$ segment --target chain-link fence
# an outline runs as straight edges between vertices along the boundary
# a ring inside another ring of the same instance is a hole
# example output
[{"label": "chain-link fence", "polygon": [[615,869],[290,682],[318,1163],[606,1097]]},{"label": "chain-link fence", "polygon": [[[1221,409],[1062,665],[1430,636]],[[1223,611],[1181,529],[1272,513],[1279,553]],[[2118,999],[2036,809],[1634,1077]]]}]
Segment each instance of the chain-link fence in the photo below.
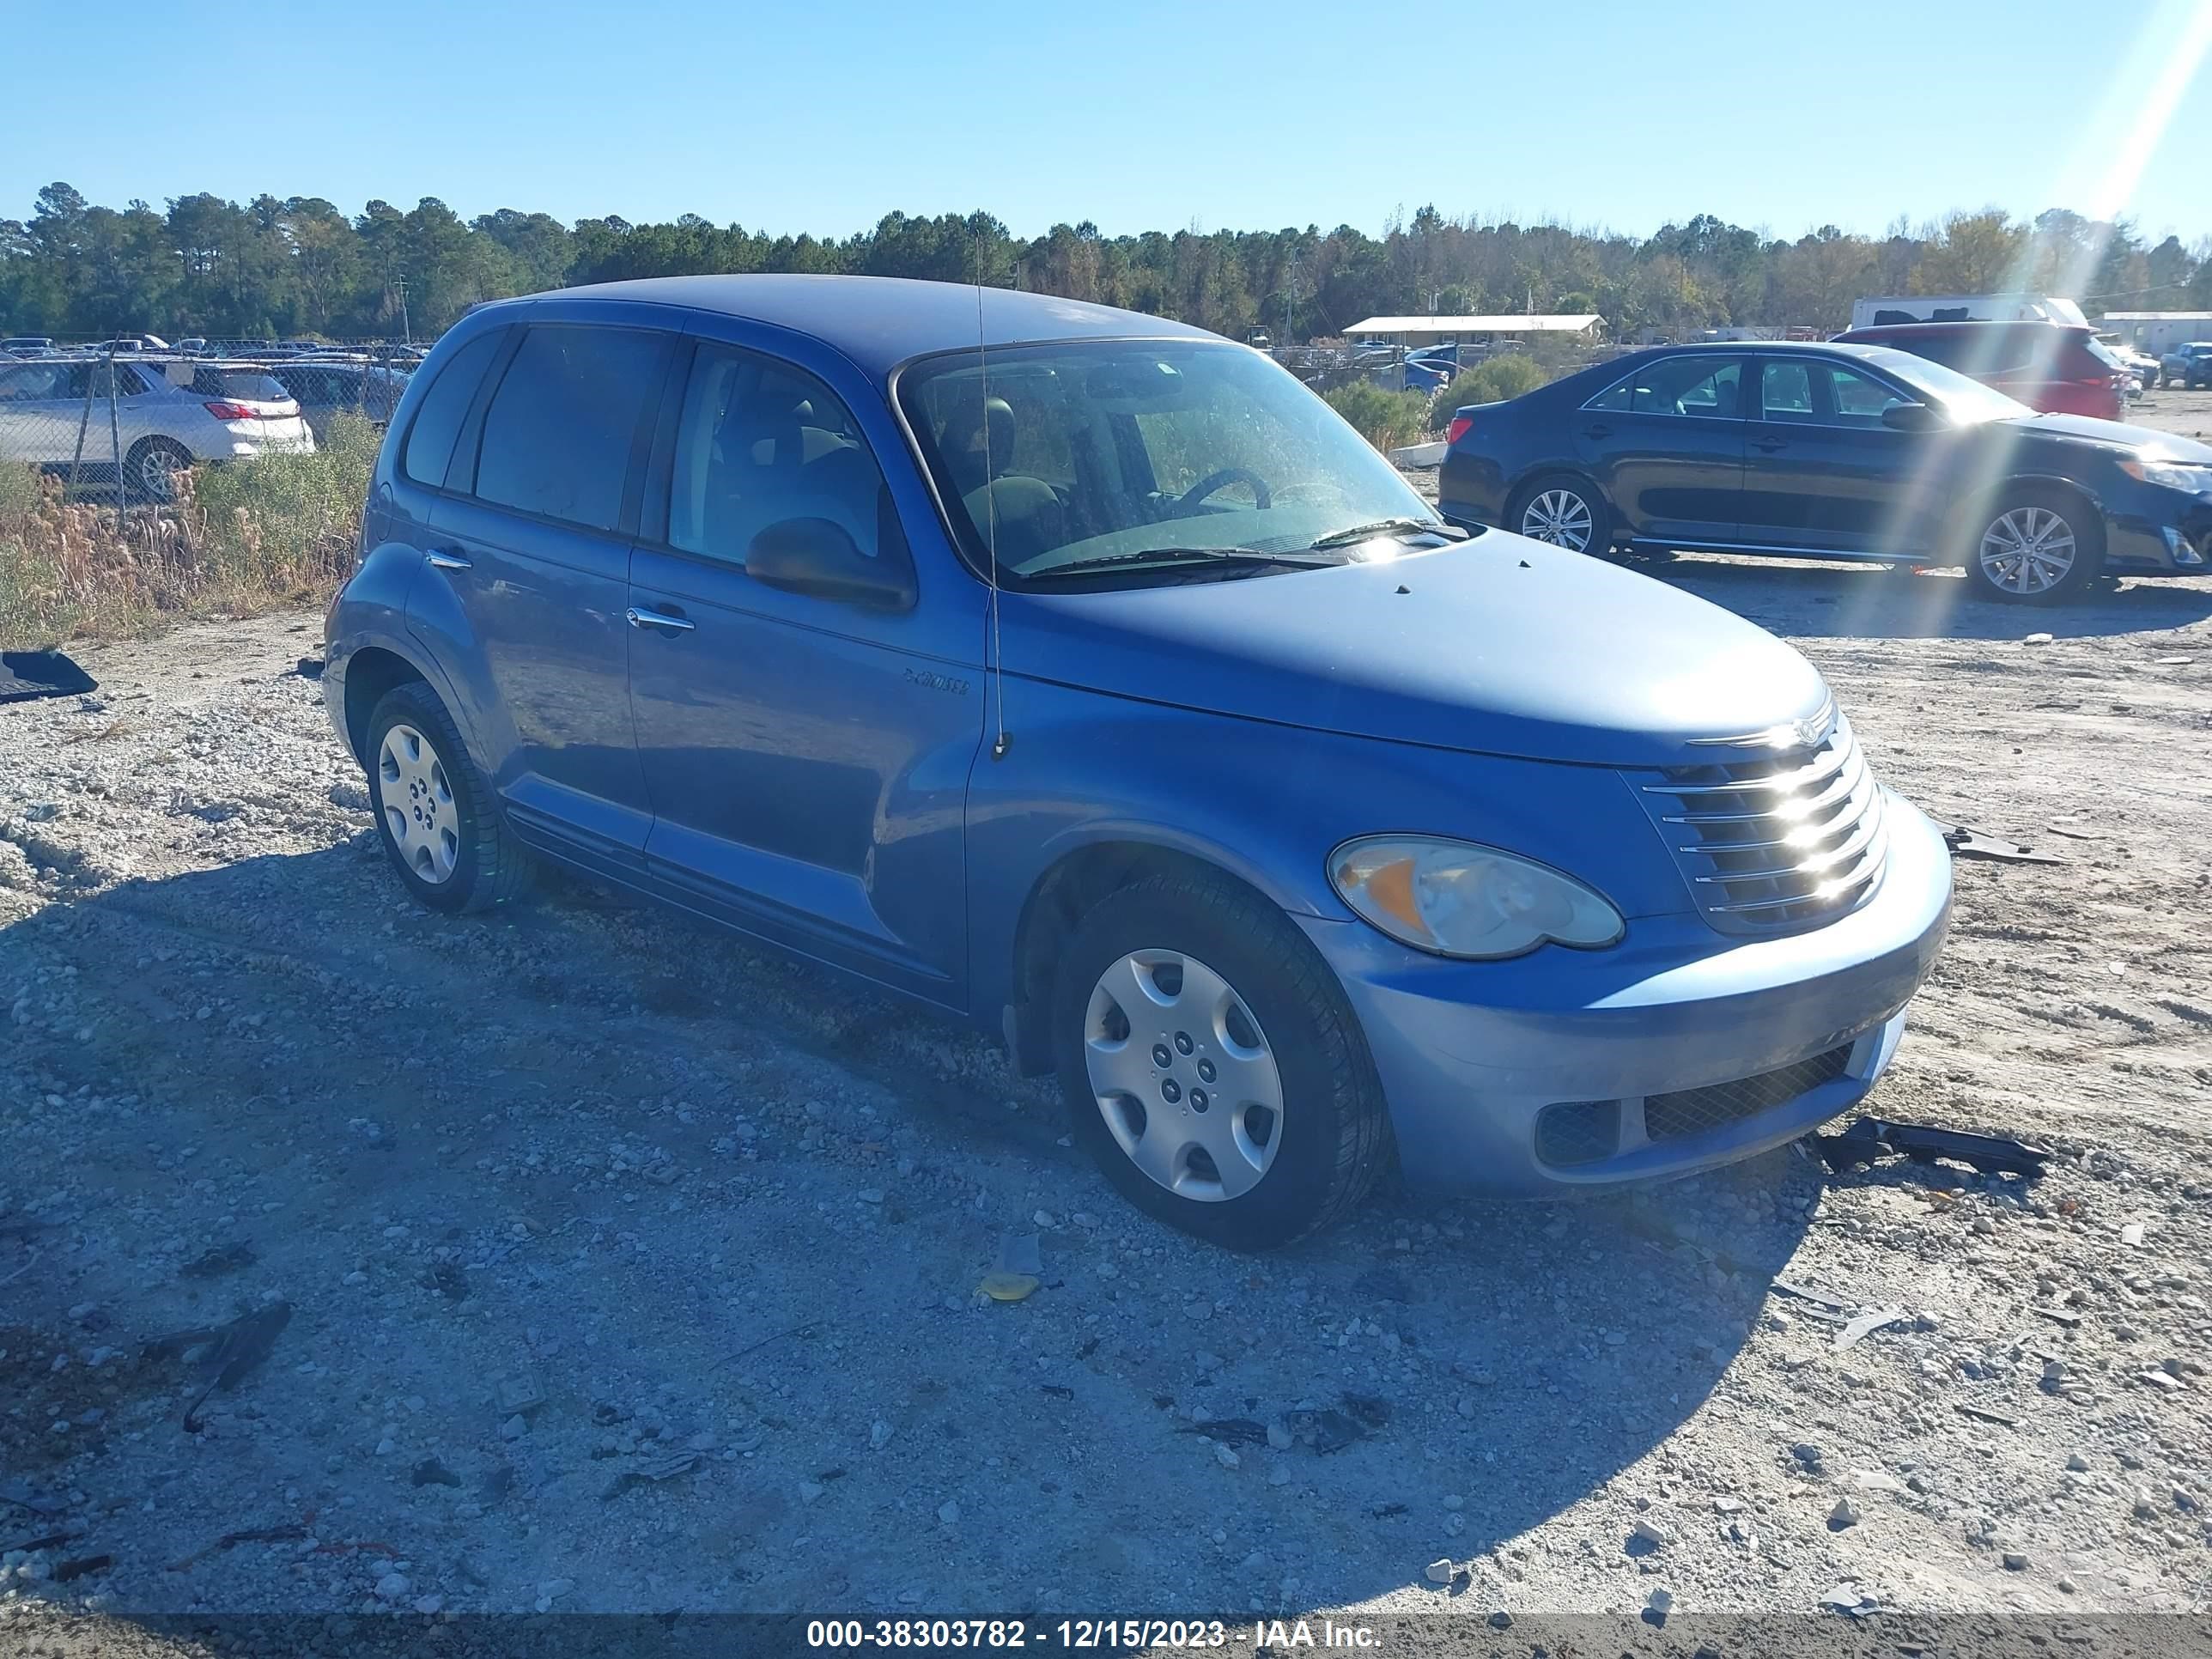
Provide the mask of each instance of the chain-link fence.
[{"label": "chain-link fence", "polygon": [[141,337],[82,343],[19,340],[0,352],[0,471],[42,476],[70,501],[104,504],[118,511],[171,501],[177,475],[198,465],[235,463],[265,455],[305,453],[329,439],[333,421],[351,415],[380,427],[390,421],[423,348],[380,342],[336,347],[193,340],[178,349]]}]

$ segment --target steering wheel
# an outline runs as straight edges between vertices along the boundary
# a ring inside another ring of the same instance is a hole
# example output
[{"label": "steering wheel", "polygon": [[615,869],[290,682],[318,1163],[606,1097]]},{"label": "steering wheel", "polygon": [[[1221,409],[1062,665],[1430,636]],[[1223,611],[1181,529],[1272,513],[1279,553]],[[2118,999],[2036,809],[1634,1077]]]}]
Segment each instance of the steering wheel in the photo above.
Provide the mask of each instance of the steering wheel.
[{"label": "steering wheel", "polygon": [[1231,467],[1219,470],[1200,480],[1177,499],[1176,510],[1183,513],[1194,507],[1218,490],[1232,483],[1242,482],[1249,485],[1255,493],[1257,507],[1264,510],[1271,506],[1272,498],[1269,486],[1255,473],[1243,467]]}]

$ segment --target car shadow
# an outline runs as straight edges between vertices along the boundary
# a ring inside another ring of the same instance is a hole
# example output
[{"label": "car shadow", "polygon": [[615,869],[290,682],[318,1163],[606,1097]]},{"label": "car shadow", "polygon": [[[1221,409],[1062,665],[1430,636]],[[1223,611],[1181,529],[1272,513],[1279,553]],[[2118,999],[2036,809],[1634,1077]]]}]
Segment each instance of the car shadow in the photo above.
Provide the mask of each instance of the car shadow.
[{"label": "car shadow", "polygon": [[1632,568],[1724,606],[1784,637],[1951,639],[2015,642],[2039,631],[2061,640],[2163,632],[2212,617],[2212,580],[2124,580],[2051,606],[2011,605],[1980,598],[1959,572],[1915,572],[1911,568],[1682,554],[1662,559],[1634,558]]},{"label": "car shadow", "polygon": [[[1643,1466],[1714,1396],[1818,1200],[1818,1166],[1790,1150],[1650,1194],[1508,1206],[1385,1191],[1350,1224],[1267,1258],[1231,1256],[1130,1212],[1065,1140],[1054,1100],[980,1038],[651,907],[563,882],[514,913],[454,921],[408,906],[367,830],[341,846],[76,894],[0,929],[0,985],[38,984],[12,1026],[27,1146],[14,1173],[37,1243],[0,1237],[0,1276],[33,1247],[40,1262],[9,1291],[21,1410],[0,1425],[0,1463],[37,1489],[70,1493],[71,1553],[98,1554],[111,1618],[260,1607],[529,1610],[560,1579],[562,1611],[1297,1613],[1414,1589],[1475,1620],[1509,1595],[1521,1534],[1581,1505],[1601,1551],[1633,1553],[1638,1502],[1665,1489]],[[178,1425],[179,1376],[146,1357],[49,1370],[46,1353],[84,1346],[90,1305],[118,1351],[283,1297],[295,1308],[269,1364],[215,1395],[198,1436]],[[975,1295],[1009,1232],[1038,1234],[1038,1290],[1006,1305]],[[252,1625],[193,1627],[213,1651],[258,1650]],[[1440,1557],[1474,1566],[1448,1587],[1424,1577]],[[649,1407],[665,1437],[632,1444]]]}]

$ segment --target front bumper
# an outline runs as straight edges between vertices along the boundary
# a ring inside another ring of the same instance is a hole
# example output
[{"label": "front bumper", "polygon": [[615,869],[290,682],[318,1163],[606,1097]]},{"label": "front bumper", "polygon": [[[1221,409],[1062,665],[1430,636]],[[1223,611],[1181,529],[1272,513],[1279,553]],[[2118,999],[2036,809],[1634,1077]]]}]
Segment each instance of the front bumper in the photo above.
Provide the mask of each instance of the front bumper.
[{"label": "front bumper", "polygon": [[2212,574],[2212,497],[2145,483],[2107,504],[2106,568],[2135,574],[2166,574],[2183,575]]},{"label": "front bumper", "polygon": [[[1808,932],[1747,941],[1724,938],[1694,914],[1633,920],[1621,944],[1596,952],[1553,947],[1502,963],[1453,963],[1408,951],[1362,923],[1300,917],[1300,924],[1337,971],[1370,1042],[1409,1180],[1508,1196],[1542,1196],[1583,1187],[1683,1175],[1753,1155],[1794,1139],[1863,1098],[1890,1061],[1903,1032],[1905,1006],[1929,973],[1947,931],[1951,893],[1950,857],[1938,831],[1915,807],[1893,795],[1887,804],[1891,847],[1881,887],[1858,910]],[[1760,1079],[1823,1056],[1838,1056],[1838,1069],[1796,1095],[1694,1133],[1644,1133],[1644,1099]],[[1537,1120],[1547,1105],[1616,1101],[1622,1133],[1612,1153],[1570,1166],[1539,1158]]]}]

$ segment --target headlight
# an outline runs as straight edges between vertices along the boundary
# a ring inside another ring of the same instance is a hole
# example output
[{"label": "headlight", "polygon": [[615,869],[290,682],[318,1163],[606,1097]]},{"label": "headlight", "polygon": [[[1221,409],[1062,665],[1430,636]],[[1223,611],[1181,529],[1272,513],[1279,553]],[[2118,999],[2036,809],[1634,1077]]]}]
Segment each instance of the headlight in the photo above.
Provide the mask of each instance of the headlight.
[{"label": "headlight", "polygon": [[1598,892],[1546,866],[1508,853],[1467,842],[1423,836],[1376,836],[1346,842],[1330,856],[1329,876],[1336,892],[1361,917],[1394,939],[1417,949],[1456,958],[1492,959],[1521,955],[1548,941],[1581,948],[1608,946],[1623,935],[1623,918]]},{"label": "headlight", "polygon": [[2131,459],[2121,460],[2120,468],[2131,477],[2146,483],[2191,493],[2212,493],[2212,465]]}]

